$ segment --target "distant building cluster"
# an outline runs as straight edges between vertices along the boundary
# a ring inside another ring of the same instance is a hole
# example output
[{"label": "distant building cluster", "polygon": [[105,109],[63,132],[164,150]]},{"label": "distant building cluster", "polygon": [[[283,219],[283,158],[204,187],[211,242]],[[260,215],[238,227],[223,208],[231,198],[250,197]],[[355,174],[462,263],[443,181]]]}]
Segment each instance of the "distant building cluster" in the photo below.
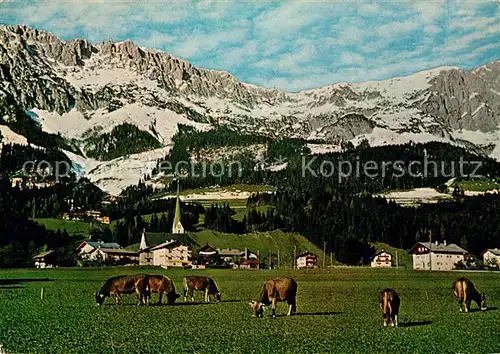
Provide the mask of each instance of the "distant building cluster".
[{"label": "distant building cluster", "polygon": [[63,214],[63,219],[65,220],[82,221],[91,221],[99,223],[108,224],[110,224],[110,218],[107,216],[102,216],[100,212],[91,210],[85,211],[81,211],[77,210],[75,211],[71,211],[68,213]]}]

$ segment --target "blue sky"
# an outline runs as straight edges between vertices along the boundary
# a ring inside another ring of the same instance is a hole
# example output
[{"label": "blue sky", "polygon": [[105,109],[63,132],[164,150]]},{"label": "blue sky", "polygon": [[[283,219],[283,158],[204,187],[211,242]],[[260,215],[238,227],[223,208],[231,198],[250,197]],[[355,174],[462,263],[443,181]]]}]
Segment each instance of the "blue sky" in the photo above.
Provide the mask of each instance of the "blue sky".
[{"label": "blue sky", "polygon": [[403,75],[443,65],[454,65],[469,69],[500,58],[500,0],[403,0],[383,1],[351,0],[323,2],[310,0],[306,1],[273,2],[264,0],[244,1],[173,1],[61,0],[39,1],[0,0],[0,23],[13,24],[25,24],[50,31],[64,39],[80,37],[99,42],[109,39],[116,41],[130,39],[141,45],[165,51],[189,61],[199,67],[227,70],[243,81],[268,87],[276,87],[290,91],[317,87],[338,82],[359,82]]}]

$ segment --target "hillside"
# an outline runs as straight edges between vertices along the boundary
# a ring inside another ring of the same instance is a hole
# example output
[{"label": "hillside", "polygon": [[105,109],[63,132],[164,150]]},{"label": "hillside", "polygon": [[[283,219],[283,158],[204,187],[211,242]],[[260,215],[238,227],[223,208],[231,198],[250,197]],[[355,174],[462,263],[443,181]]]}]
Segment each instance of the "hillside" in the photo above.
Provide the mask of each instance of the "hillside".
[{"label": "hillside", "polygon": [[[318,255],[318,264],[321,265],[322,259],[322,250],[310,242],[303,236],[293,233],[287,233],[277,230],[269,232],[242,234],[243,235],[223,233],[211,230],[206,229],[196,232],[188,233],[188,237],[197,244],[193,249],[195,253],[203,245],[208,244],[217,248],[230,248],[243,250],[247,248],[254,252],[260,251],[261,259],[266,261],[270,250],[273,254],[273,257],[277,257],[277,251],[280,250],[281,267],[290,267],[293,256],[293,250],[295,245],[297,248],[297,255],[303,252],[308,251]],[[135,244],[126,248],[132,250],[138,250],[140,244]],[[330,260],[327,256],[327,265],[330,265]],[[333,264],[339,264],[335,259]]]}]

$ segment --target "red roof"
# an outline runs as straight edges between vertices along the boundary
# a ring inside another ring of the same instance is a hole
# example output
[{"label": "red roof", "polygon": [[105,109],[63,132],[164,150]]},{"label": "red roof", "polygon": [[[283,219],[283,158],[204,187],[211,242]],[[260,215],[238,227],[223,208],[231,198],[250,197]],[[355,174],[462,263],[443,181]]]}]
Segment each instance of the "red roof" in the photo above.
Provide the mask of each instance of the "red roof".
[{"label": "red roof", "polygon": [[252,265],[250,264],[258,265],[259,263],[259,261],[257,260],[252,260],[246,259],[248,260],[245,260],[240,264],[245,265]]}]

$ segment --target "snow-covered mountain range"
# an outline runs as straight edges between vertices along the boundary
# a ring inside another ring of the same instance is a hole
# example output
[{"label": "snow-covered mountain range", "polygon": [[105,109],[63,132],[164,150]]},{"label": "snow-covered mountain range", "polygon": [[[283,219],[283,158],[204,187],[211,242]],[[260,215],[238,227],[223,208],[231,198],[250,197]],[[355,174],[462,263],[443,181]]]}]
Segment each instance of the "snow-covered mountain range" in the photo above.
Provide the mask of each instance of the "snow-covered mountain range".
[{"label": "snow-covered mountain range", "polygon": [[[20,106],[48,132],[59,133],[66,138],[83,141],[90,131],[108,132],[119,124],[130,123],[151,134],[167,147],[146,153],[104,162],[72,154],[71,158],[83,166],[85,174],[105,189],[116,192],[126,184],[136,183],[142,173],[147,173],[154,160],[165,153],[179,123],[193,125],[200,129],[209,129],[215,124],[226,125],[241,132],[248,131],[283,137],[299,137],[333,143],[343,140],[359,141],[366,138],[372,145],[439,140],[465,145],[474,145],[493,157],[500,159],[500,61],[492,62],[471,71],[464,71],[457,67],[441,67],[398,78],[361,83],[341,83],[294,93],[260,87],[238,81],[234,76],[226,72],[198,68],[167,53],[140,47],[130,41],[92,44],[83,39],[64,41],[47,32],[24,26],[0,26],[0,99]],[[26,141],[1,125],[2,134],[12,141]]]}]

